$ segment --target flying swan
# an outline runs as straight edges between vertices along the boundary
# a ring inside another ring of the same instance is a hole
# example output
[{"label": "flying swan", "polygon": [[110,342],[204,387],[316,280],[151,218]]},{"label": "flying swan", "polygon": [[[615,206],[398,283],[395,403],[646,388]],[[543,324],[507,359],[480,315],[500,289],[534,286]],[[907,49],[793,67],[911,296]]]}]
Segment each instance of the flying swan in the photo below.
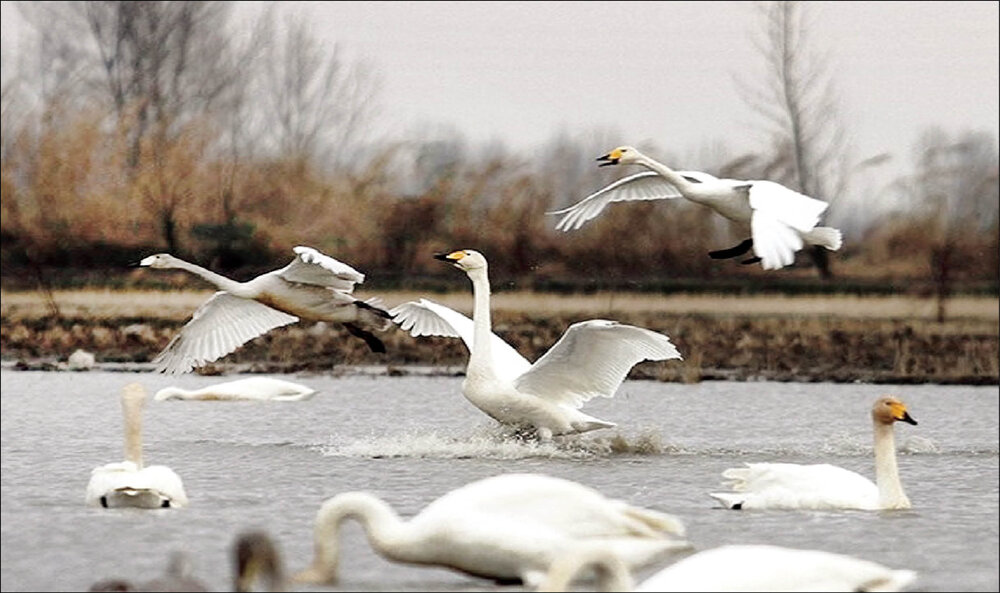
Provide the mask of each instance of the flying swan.
[{"label": "flying swan", "polygon": [[352,296],[354,284],[364,282],[364,275],[348,265],[308,247],[298,246],[293,249],[297,256],[286,267],[263,274],[247,282],[235,281],[165,253],[148,256],[139,262],[140,266],[162,269],[182,269],[197,275],[216,286],[219,290],[196,310],[191,319],[154,360],[158,371],[172,374],[183,373],[227,355],[248,341],[276,328],[302,320],[340,322],[354,335],[362,338],[373,352],[385,352],[384,344],[369,330],[385,330],[391,325],[389,313],[372,303],[359,300]]},{"label": "flying swan", "polygon": [[910,416],[904,403],[894,396],[878,398],[871,411],[874,428],[875,482],[855,472],[829,464],[749,463],[745,467],[727,469],[722,474],[734,491],[709,494],[728,509],[857,509],[861,510],[910,509],[911,504],[902,487],[897,466],[893,424],[899,420],[916,426],[917,422]]},{"label": "flying swan", "polygon": [[142,452],[142,411],[146,396],[145,390],[139,383],[132,383],[123,388],[121,399],[124,421],[125,443],[125,461],[103,465],[93,469],[87,488],[85,498],[86,504],[108,508],[126,507],[147,508],[183,507],[189,502],[180,477],[168,467],[162,465],[144,466]]},{"label": "flying swan", "polygon": [[441,336],[460,337],[469,349],[470,355],[462,390],[464,396],[477,407],[500,423],[533,429],[541,440],[546,441],[556,435],[575,434],[616,425],[583,413],[578,409],[594,396],[612,397],[633,366],[644,360],[681,359],[680,354],[667,336],[647,329],[598,319],[579,322],[570,326],[556,344],[533,364],[491,331],[490,292],[486,259],[480,252],[467,249],[434,256],[466,272],[472,282],[474,297],[473,321],[449,308],[425,299],[404,303],[390,310],[394,321],[413,336]]},{"label": "flying swan", "polygon": [[828,206],[826,202],[812,198],[770,181],[747,181],[722,179],[697,171],[675,171],[629,146],[621,146],[596,160],[604,162],[600,165],[637,164],[651,169],[619,180],[566,208],[548,213],[562,216],[555,228],[565,231],[578,229],[586,222],[597,216],[612,202],[667,199],[682,197],[710,208],[726,218],[740,224],[742,231],[751,237],[733,248],[709,252],[715,259],[737,257],[753,248],[756,257],[749,259],[743,263],[760,262],[765,270],[779,269],[794,262],[795,253],[805,244],[822,246],[829,250],[838,250],[842,243],[841,231],[833,228],[817,226],[820,216]]},{"label": "flying swan", "polygon": [[469,483],[438,498],[409,520],[402,520],[386,502],[366,492],[345,492],[328,499],[320,506],[315,523],[313,563],[295,577],[300,582],[335,584],[339,571],[339,531],[344,520],[353,519],[359,521],[375,551],[388,560],[417,565],[439,566],[504,583],[538,585],[556,554],[568,550],[601,548],[617,555],[630,567],[642,567],[690,545],[671,536],[684,534],[683,524],[673,516],[608,498],[583,484],[541,474],[515,473],[495,476]]},{"label": "flying swan", "polygon": [[553,562],[538,591],[568,591],[568,587],[586,569],[591,569],[597,578],[598,589],[602,591],[675,592],[740,591],[744,592],[865,591],[900,591],[916,580],[916,572],[909,570],[895,570],[874,562],[845,555],[817,550],[797,549],[771,545],[725,545],[688,556],[654,574],[636,586],[628,566],[619,558],[602,550],[563,554]]},{"label": "flying swan", "polygon": [[288,381],[269,377],[250,377],[242,379],[219,383],[192,390],[171,386],[160,389],[153,398],[158,401],[175,399],[184,400],[255,400],[298,401],[310,399],[317,391],[307,386]]}]

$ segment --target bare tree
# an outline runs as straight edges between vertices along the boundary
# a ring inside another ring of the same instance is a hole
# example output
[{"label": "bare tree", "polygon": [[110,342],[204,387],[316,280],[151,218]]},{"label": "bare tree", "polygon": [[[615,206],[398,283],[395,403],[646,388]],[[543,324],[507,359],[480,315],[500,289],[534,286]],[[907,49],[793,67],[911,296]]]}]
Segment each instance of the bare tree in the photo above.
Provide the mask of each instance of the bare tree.
[{"label": "bare tree", "polygon": [[[753,85],[739,81],[752,108],[763,116],[774,143],[774,153],[756,166],[769,176],[808,195],[833,203],[846,186],[846,143],[842,125],[836,116],[837,103],[826,57],[814,50],[809,41],[805,3],[794,1],[776,1],[758,4],[763,25],[762,36],[754,42],[765,61],[767,77]],[[814,245],[809,253],[823,278],[832,277],[827,249]]]}]

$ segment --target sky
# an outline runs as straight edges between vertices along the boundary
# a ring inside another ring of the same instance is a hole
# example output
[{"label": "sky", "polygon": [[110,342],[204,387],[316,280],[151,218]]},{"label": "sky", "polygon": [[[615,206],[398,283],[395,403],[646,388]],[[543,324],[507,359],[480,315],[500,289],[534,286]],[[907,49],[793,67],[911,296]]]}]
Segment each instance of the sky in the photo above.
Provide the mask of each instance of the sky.
[{"label": "sky", "polygon": [[[761,117],[751,109],[736,80],[760,78],[764,62],[753,40],[762,27],[754,2],[461,2],[281,2],[278,12],[304,14],[316,35],[351,59],[365,61],[381,79],[378,122],[388,135],[436,128],[456,131],[472,142],[502,141],[512,150],[534,152],[558,133],[612,132],[616,145],[652,143],[674,154],[695,155],[722,145],[734,154],[767,147]],[[926,128],[937,125],[951,133],[980,129],[998,135],[998,58],[1000,54],[998,2],[816,2],[806,2],[811,45],[826,55],[843,126],[858,161],[888,152],[896,163],[912,163],[915,141]],[[3,1],[1,26],[5,49],[15,40],[19,19],[11,2]],[[265,3],[239,2],[236,11],[240,18],[251,19],[265,9]],[[697,170],[698,162],[669,164]]]}]

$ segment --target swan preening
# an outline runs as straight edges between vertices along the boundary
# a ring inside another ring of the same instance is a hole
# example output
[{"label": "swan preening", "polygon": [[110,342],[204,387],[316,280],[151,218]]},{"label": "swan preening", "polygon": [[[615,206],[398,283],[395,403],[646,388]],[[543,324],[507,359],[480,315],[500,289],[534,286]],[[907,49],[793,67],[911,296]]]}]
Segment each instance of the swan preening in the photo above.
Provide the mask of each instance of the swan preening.
[{"label": "swan preening", "polygon": [[566,553],[553,561],[538,591],[566,591],[575,578],[588,569],[596,575],[599,591],[688,592],[741,591],[745,592],[866,591],[900,591],[913,582],[917,576],[914,571],[892,569],[871,561],[840,554],[817,550],[797,549],[771,545],[726,545],[688,556],[652,575],[636,586],[628,566],[619,558],[602,550]]},{"label": "swan preening", "polygon": [[162,465],[144,466],[142,452],[142,411],[146,396],[145,390],[140,384],[132,383],[123,388],[121,400],[124,419],[125,445],[125,461],[108,464],[94,468],[87,488],[85,499],[87,504],[109,508],[123,507],[148,508],[183,507],[189,502],[180,477],[168,467]]},{"label": "swan preening", "polygon": [[139,266],[182,269],[197,275],[220,289],[196,310],[191,319],[154,360],[158,371],[169,373],[183,373],[229,354],[248,341],[276,328],[302,320],[340,322],[353,334],[363,339],[372,351],[385,352],[384,344],[370,331],[387,329],[390,324],[388,313],[375,304],[357,299],[352,294],[355,285],[364,281],[364,275],[348,265],[308,247],[298,246],[293,249],[297,256],[286,267],[263,274],[247,282],[234,281],[204,268],[164,253],[148,256],[139,262]]},{"label": "swan preening", "polygon": [[[242,592],[252,591],[255,583],[261,582],[261,591],[283,591],[287,588],[283,562],[273,541],[266,532],[254,530],[248,530],[238,534],[233,544],[232,554],[233,566],[233,591]],[[99,581],[90,587],[90,591],[211,591],[201,581],[191,576],[186,556],[182,553],[176,551],[171,557],[167,569],[163,575],[145,582],[132,582],[121,579],[106,579]]]},{"label": "swan preening", "polygon": [[744,263],[760,261],[764,270],[778,269],[792,264],[796,253],[806,244],[822,246],[830,250],[838,250],[842,243],[841,231],[833,228],[817,226],[820,216],[828,206],[826,202],[812,198],[770,181],[748,181],[720,179],[705,173],[693,171],[674,171],[630,146],[622,146],[597,159],[602,165],[633,164],[641,165],[651,170],[620,179],[569,207],[549,213],[562,216],[555,228],[565,231],[577,229],[589,220],[597,216],[612,202],[677,198],[681,197],[706,206],[740,225],[750,237],[735,247],[709,253],[714,258],[738,257],[753,248],[756,257]]},{"label": "swan preening", "polygon": [[871,411],[874,428],[875,482],[855,472],[829,464],[749,463],[746,467],[726,469],[722,474],[734,491],[709,493],[725,507],[733,509],[858,509],[862,510],[909,509],[911,504],[902,487],[897,464],[893,424],[900,421],[916,425],[903,402],[894,396],[885,396],[876,401]]},{"label": "swan preening", "polygon": [[269,377],[249,377],[242,379],[219,383],[196,389],[190,390],[174,386],[165,387],[155,394],[154,399],[159,401],[175,399],[184,400],[255,400],[298,401],[310,399],[317,391],[307,386],[288,381]]},{"label": "swan preening", "polygon": [[297,575],[296,580],[317,583],[335,583],[339,576],[340,525],[349,518],[359,521],[375,551],[387,559],[410,564],[440,566],[483,578],[537,585],[557,555],[571,550],[602,549],[614,554],[632,568],[641,567],[690,546],[672,535],[683,536],[683,523],[671,515],[607,498],[597,491],[576,482],[539,474],[504,474],[469,483],[438,498],[409,520],[402,520],[385,501],[365,492],[346,492],[327,499],[317,512],[314,537],[314,558],[311,566]]},{"label": "swan preening", "polygon": [[474,297],[473,319],[426,299],[404,303],[390,310],[396,323],[416,337],[429,335],[461,337],[470,351],[466,375],[462,388],[464,396],[477,407],[500,423],[533,429],[543,441],[555,435],[575,434],[616,425],[583,413],[578,408],[595,396],[612,397],[633,366],[644,360],[681,359],[680,354],[667,336],[647,329],[600,319],[579,322],[570,326],[553,347],[532,364],[491,331],[490,290],[486,259],[480,252],[467,249],[434,256],[463,270],[472,281]]}]

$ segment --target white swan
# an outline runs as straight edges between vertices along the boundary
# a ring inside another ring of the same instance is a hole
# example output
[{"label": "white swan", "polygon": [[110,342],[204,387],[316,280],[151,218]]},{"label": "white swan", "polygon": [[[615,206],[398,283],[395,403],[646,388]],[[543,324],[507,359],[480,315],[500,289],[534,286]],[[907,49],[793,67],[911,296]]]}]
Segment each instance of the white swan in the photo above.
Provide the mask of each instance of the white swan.
[{"label": "white swan", "polygon": [[388,313],[371,302],[362,301],[351,295],[355,284],[364,282],[364,275],[348,265],[308,247],[298,246],[293,249],[297,256],[286,267],[263,274],[247,282],[235,281],[165,253],[151,255],[140,261],[138,265],[162,269],[182,269],[197,275],[216,286],[220,290],[196,310],[191,319],[154,360],[158,371],[169,373],[183,373],[229,354],[248,341],[276,328],[302,320],[340,322],[353,334],[363,339],[373,352],[385,352],[384,344],[368,330],[385,330],[390,325]]},{"label": "white swan", "polygon": [[578,408],[595,396],[612,397],[633,366],[644,360],[681,359],[680,354],[667,336],[650,330],[599,319],[572,324],[552,348],[532,364],[491,331],[490,308],[490,290],[486,259],[481,253],[468,249],[434,256],[465,271],[472,281],[474,296],[473,321],[448,308],[425,299],[405,303],[390,310],[396,323],[416,337],[430,335],[461,337],[471,353],[462,389],[465,397],[478,408],[501,423],[535,430],[542,440],[549,440],[554,435],[574,434],[616,425],[582,413]]},{"label": "white swan", "polygon": [[315,583],[335,583],[339,574],[339,533],[342,522],[351,518],[360,522],[376,552],[390,560],[412,564],[446,567],[475,576],[513,583],[538,584],[556,554],[581,547],[598,547],[616,554],[631,567],[645,566],[689,545],[670,536],[684,534],[683,524],[671,515],[610,499],[595,490],[575,482],[545,475],[516,473],[496,476],[469,483],[438,498],[409,520],[402,520],[387,503],[366,492],[346,492],[327,499],[316,515],[314,542],[315,550],[312,565],[297,575],[296,580]]},{"label": "white swan", "polygon": [[268,377],[249,377],[242,379],[220,383],[192,390],[185,389],[174,386],[166,387],[160,390],[155,394],[154,399],[158,401],[174,399],[189,400],[257,400],[298,401],[310,399],[317,391],[307,386],[284,380]]},{"label": "white swan", "polygon": [[139,383],[132,383],[123,388],[121,400],[124,419],[125,445],[125,461],[108,464],[94,468],[86,491],[85,500],[87,504],[108,508],[125,507],[148,508],[181,507],[187,505],[188,500],[181,478],[168,467],[161,465],[143,466],[141,418],[147,392]]},{"label": "white swan", "polygon": [[776,508],[781,509],[858,509],[862,510],[909,509],[911,504],[902,487],[897,466],[893,424],[898,421],[916,425],[916,421],[910,416],[904,403],[895,397],[888,396],[877,399],[871,411],[874,428],[875,482],[855,472],[829,464],[749,463],[746,467],[728,469],[723,472],[734,492],[718,492],[709,494],[727,508],[736,509]]},{"label": "white swan", "polygon": [[565,231],[579,228],[587,221],[599,215],[609,203],[624,201],[665,199],[682,197],[710,208],[726,218],[738,223],[750,237],[736,247],[710,252],[713,259],[741,256],[752,247],[756,256],[743,263],[753,263],[759,260],[764,269],[778,269],[793,263],[795,254],[804,244],[819,245],[831,250],[838,250],[842,244],[842,233],[835,228],[815,226],[828,206],[826,202],[812,198],[770,181],[748,181],[721,179],[696,171],[674,171],[630,146],[622,146],[597,159],[602,165],[635,164],[644,166],[650,170],[621,179],[566,208],[548,213],[562,216],[555,228]]},{"label": "white swan", "polygon": [[587,569],[593,569],[600,591],[682,592],[735,591],[748,592],[861,591],[901,591],[918,577],[914,571],[892,569],[871,561],[818,550],[796,549],[770,545],[726,545],[689,556],[657,572],[633,588],[634,580],[627,565],[619,558],[602,550],[593,550],[564,554],[553,562],[538,591],[566,591],[568,586]]}]

